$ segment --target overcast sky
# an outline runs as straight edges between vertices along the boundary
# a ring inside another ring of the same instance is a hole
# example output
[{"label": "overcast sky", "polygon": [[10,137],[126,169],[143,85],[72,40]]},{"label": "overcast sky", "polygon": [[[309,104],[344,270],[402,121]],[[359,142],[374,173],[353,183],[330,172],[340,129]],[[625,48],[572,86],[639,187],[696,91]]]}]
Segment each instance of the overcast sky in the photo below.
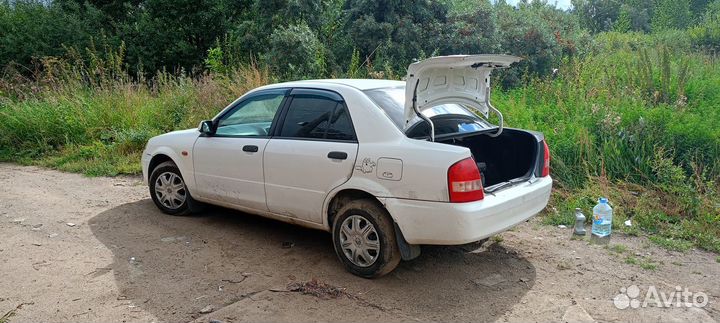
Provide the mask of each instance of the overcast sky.
[{"label": "overcast sky", "polygon": [[[557,7],[563,9],[567,9],[571,7],[571,0],[548,0],[547,2],[551,4],[555,3]],[[515,5],[520,0],[505,0],[508,2],[507,3]]]}]

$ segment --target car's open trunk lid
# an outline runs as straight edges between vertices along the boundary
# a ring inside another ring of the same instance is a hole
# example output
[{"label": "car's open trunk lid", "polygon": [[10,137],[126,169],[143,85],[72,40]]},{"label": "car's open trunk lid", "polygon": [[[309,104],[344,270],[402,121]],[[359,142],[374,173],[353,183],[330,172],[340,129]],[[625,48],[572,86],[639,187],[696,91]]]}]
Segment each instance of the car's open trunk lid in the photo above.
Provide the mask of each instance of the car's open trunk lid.
[{"label": "car's open trunk lid", "polygon": [[486,118],[491,108],[488,101],[490,85],[489,76],[493,69],[507,67],[521,59],[517,57],[506,55],[455,55],[434,57],[411,64],[408,68],[405,91],[405,103],[404,107],[405,129],[410,126],[410,122],[416,115],[422,118],[420,113],[425,109],[446,103],[462,104],[473,108]]}]

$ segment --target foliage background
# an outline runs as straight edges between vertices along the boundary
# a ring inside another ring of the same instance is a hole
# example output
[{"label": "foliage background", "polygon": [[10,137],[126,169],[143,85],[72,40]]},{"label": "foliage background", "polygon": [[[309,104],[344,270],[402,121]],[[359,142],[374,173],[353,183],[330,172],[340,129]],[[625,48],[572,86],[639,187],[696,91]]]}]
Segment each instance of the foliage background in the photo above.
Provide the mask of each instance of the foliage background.
[{"label": "foliage background", "polygon": [[[608,196],[615,206],[616,228],[630,234],[650,234],[656,243],[679,250],[694,246],[720,252],[720,200],[718,196],[720,168],[720,67],[716,50],[720,49],[720,0],[572,0],[573,8],[564,12],[541,1],[521,2],[516,6],[485,0],[100,0],[4,1],[0,5],[0,159],[48,166],[95,176],[139,173],[139,156],[148,138],[172,130],[193,127],[248,90],[266,83],[297,79],[335,77],[401,79],[410,62],[435,55],[471,53],[506,53],[524,57],[522,62],[495,75],[493,100],[505,113],[507,126],[542,130],[550,143],[556,191],[543,219],[549,224],[572,224],[574,207],[590,210],[598,196]],[[623,227],[625,219],[631,219],[635,225]]]}]

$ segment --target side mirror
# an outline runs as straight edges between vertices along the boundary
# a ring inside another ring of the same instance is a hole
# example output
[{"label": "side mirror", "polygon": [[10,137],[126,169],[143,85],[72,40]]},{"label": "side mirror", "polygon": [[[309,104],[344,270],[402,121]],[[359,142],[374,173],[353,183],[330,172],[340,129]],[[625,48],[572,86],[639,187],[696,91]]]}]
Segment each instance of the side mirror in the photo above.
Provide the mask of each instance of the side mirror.
[{"label": "side mirror", "polygon": [[198,130],[201,134],[206,135],[214,135],[215,133],[216,128],[215,130],[214,124],[212,120],[203,120],[199,125]]}]

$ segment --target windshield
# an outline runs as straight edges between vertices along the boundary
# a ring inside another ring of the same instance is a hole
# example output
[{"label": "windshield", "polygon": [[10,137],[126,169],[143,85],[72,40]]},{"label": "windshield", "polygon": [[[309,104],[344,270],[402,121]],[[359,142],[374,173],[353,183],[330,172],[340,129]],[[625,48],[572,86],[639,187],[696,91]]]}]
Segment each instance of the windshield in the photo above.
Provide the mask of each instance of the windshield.
[{"label": "windshield", "polygon": [[[446,115],[465,116],[462,121],[458,121],[449,127],[443,127],[445,133],[438,133],[438,129],[436,129],[436,135],[451,133],[459,133],[472,132],[486,129],[492,127],[487,122],[481,119],[464,106],[459,104],[443,104],[421,111],[423,115],[435,121],[436,117]],[[404,118],[405,87],[394,87],[369,90],[364,92],[381,108],[396,125],[401,130],[405,129],[403,124]],[[416,116],[409,122],[407,129],[412,129],[419,122],[423,120]]]}]

